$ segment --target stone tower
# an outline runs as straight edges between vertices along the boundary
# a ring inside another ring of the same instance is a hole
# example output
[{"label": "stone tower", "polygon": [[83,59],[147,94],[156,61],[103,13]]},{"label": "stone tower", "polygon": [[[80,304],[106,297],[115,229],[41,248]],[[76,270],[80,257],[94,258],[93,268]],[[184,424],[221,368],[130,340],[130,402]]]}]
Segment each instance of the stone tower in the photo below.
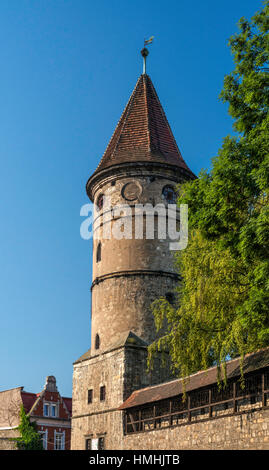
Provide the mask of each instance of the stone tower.
[{"label": "stone tower", "polygon": [[[72,449],[97,448],[120,449],[123,430],[122,416],[118,408],[133,390],[168,380],[171,373],[158,365],[150,375],[146,371],[147,345],[157,338],[150,304],[162,295],[172,301],[174,289],[178,280],[173,265],[173,253],[168,246],[170,241],[167,237],[159,238],[155,224],[153,237],[146,236],[145,215],[141,209],[137,210],[138,204],[165,205],[174,203],[176,198],[176,188],[178,184],[194,177],[181,155],[150,77],[144,72],[139,78],[112,137],[96,170],[86,183],[87,194],[96,207],[94,222],[93,264],[91,336],[91,349],[74,363],[73,392]],[[135,215],[142,219],[144,225],[139,237],[135,231]],[[128,235],[120,235],[123,218],[130,229]],[[126,212],[118,209],[124,205],[129,206]],[[152,217],[157,223],[156,212]]]}]

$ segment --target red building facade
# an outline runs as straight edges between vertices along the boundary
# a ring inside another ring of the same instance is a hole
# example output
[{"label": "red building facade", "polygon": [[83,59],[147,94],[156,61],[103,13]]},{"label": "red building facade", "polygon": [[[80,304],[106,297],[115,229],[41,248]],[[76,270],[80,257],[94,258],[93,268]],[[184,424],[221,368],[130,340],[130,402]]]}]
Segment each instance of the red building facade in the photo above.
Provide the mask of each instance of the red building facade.
[{"label": "red building facade", "polygon": [[56,385],[56,380],[54,376],[48,376],[43,390],[38,394],[25,392],[22,387],[15,389],[0,392],[0,411],[3,411],[2,415],[6,418],[0,427],[0,434],[2,435],[11,430],[15,430],[19,422],[19,411],[22,404],[26,413],[30,416],[30,420],[36,422],[38,432],[41,433],[44,449],[49,450],[69,450],[71,441],[71,426],[72,404],[72,398],[61,397]]}]

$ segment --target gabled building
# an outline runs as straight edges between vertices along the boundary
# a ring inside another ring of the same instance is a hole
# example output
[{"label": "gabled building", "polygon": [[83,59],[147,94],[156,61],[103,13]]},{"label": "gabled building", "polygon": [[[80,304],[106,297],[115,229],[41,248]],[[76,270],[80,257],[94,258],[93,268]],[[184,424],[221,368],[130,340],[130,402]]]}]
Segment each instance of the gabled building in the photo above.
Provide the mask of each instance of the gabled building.
[{"label": "gabled building", "polygon": [[36,422],[38,431],[41,435],[44,449],[49,450],[70,450],[71,430],[72,399],[61,396],[56,385],[56,380],[54,376],[48,376],[43,390],[39,393],[33,393],[24,391],[24,387],[20,387],[0,392],[0,449],[10,448],[14,448],[14,444],[8,439],[19,436],[17,428],[19,424],[19,415],[22,404],[26,413],[30,416],[30,420]]}]

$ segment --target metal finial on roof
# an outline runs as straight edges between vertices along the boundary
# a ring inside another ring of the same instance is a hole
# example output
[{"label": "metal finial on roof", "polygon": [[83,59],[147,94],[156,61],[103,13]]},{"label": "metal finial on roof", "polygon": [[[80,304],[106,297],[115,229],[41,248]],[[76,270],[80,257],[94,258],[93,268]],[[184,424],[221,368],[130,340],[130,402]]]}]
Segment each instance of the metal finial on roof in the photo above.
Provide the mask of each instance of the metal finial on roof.
[{"label": "metal finial on roof", "polygon": [[152,43],[154,36],[152,36],[147,40],[144,39],[144,47],[141,51],[141,54],[143,58],[143,74],[146,74],[146,59],[149,53],[148,49],[145,46]]},{"label": "metal finial on roof", "polygon": [[141,51],[141,54],[143,58],[143,74],[146,74],[146,59],[149,53],[148,49],[144,47]]}]

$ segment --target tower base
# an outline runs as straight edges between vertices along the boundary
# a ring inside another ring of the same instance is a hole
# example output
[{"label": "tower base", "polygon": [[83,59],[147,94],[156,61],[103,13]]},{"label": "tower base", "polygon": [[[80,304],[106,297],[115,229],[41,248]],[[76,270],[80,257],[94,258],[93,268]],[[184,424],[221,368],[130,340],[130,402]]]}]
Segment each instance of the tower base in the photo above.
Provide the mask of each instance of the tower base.
[{"label": "tower base", "polygon": [[130,331],[120,335],[115,342],[105,351],[100,354],[89,350],[74,363],[72,405],[73,403],[71,450],[98,449],[122,449],[124,431],[123,412],[118,409],[122,402],[128,398],[133,391],[173,379],[170,368],[161,366],[161,355],[156,357],[154,369],[150,372],[147,371],[147,343]]}]

